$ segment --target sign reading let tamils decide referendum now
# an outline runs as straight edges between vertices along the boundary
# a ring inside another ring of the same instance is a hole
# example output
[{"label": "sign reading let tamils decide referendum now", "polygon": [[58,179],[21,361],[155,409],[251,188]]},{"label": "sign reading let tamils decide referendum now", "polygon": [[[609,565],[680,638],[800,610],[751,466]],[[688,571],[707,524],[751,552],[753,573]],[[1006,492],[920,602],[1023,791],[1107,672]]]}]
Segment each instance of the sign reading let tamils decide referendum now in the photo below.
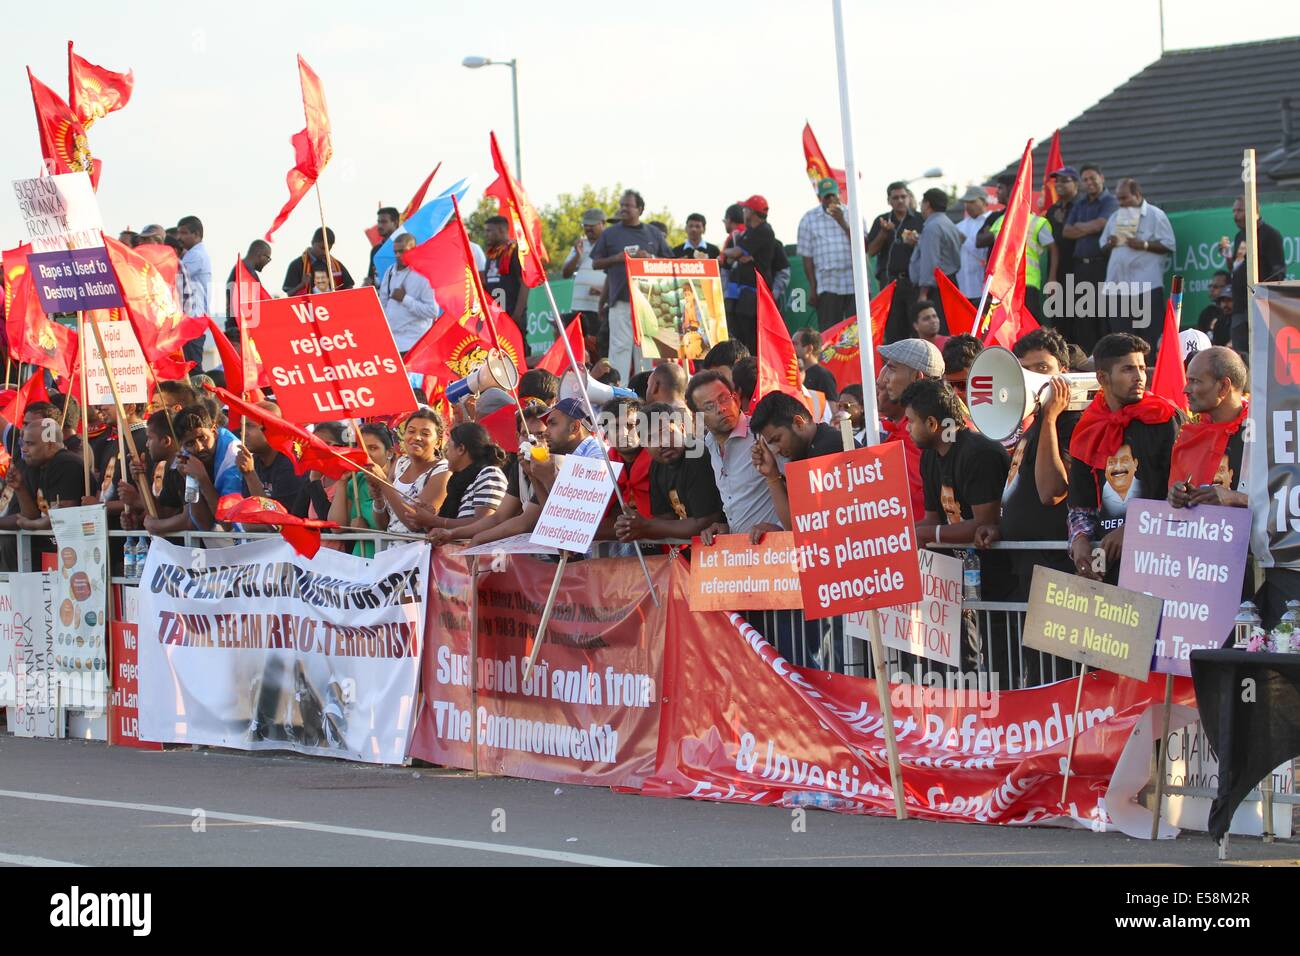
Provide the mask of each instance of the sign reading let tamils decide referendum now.
[{"label": "sign reading let tamils decide referendum now", "polygon": [[806,618],[815,619],[921,600],[922,591],[902,444],[893,443],[790,463],[786,475],[792,522],[801,560],[800,579]]}]

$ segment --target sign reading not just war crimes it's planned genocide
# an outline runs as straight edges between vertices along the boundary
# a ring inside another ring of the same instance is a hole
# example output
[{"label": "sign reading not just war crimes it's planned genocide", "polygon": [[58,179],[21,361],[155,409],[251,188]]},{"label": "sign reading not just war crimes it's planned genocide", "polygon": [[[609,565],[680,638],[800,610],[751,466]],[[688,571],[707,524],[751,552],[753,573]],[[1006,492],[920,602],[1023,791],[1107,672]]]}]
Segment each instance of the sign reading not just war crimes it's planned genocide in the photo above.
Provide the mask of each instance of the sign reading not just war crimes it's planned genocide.
[{"label": "sign reading not just war crimes it's planned genocide", "polygon": [[801,561],[800,579],[806,619],[814,619],[920,601],[922,592],[903,447],[897,442],[789,463],[786,474],[791,516]]},{"label": "sign reading not just war crimes it's planned genocide", "polygon": [[1023,645],[1098,669],[1107,670],[1140,680],[1148,677],[1163,602],[1158,598],[1037,565],[1033,572],[1023,635]]}]

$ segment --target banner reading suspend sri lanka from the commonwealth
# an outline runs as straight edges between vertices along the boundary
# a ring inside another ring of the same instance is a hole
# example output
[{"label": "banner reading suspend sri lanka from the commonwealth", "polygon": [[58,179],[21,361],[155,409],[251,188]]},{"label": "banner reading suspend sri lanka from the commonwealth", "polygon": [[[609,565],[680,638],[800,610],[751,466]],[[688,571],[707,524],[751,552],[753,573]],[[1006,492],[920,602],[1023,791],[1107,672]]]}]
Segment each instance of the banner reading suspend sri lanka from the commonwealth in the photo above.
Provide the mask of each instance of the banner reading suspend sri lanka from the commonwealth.
[{"label": "banner reading suspend sri lanka from the commonwealth", "polygon": [[424,625],[429,546],[417,543],[386,549],[369,561],[324,548],[311,560],[304,559],[278,537],[219,550],[191,550],[155,539],[142,575],[139,618],[140,738],[151,741],[198,744],[248,750],[281,749],[374,763],[398,764],[404,761],[412,723]]},{"label": "banner reading suspend sri lanka from the commonwealth", "polygon": [[1250,318],[1251,407],[1245,435],[1248,487],[1252,513],[1252,550],[1262,567],[1300,568],[1300,283],[1257,285]]}]

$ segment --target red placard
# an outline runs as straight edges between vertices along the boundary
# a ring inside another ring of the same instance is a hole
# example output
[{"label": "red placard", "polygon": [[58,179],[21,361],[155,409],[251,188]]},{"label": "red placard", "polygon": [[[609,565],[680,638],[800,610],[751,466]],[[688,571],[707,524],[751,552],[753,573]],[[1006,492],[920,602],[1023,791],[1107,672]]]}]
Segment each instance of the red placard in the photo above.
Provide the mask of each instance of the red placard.
[{"label": "red placard", "polygon": [[140,749],[161,750],[162,744],[142,741],[139,737],[138,684],[138,629],[136,625],[112,620],[111,625],[112,657],[112,684],[109,735],[111,745],[135,747]]},{"label": "red placard", "polygon": [[814,619],[918,601],[922,598],[921,578],[916,553],[916,541],[904,452],[901,443],[886,444],[789,463],[786,478],[795,539],[801,558],[800,580],[805,618]]},{"label": "red placard", "polygon": [[249,329],[285,419],[304,423],[404,414],[418,407],[407,374],[373,287],[261,301],[256,326]]}]

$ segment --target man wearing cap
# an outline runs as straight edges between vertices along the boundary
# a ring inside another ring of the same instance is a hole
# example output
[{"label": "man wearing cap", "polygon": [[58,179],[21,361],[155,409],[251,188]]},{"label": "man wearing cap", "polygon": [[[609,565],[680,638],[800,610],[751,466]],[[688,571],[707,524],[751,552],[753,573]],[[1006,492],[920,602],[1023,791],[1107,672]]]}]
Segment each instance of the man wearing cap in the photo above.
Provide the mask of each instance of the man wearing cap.
[{"label": "man wearing cap", "polygon": [[599,311],[606,280],[604,275],[595,269],[592,263],[591,250],[604,231],[606,216],[600,209],[590,208],[583,213],[581,220],[583,235],[576,240],[569,256],[562,268],[562,278],[574,278],[570,310],[596,315]]},{"label": "man wearing cap", "polygon": [[810,292],[810,304],[817,310],[819,331],[825,331],[842,320],[857,314],[849,228],[843,207],[840,203],[838,184],[831,178],[822,178],[818,184],[819,205],[805,213],[798,226],[798,251],[801,256]]},{"label": "man wearing cap", "polygon": [[765,197],[756,194],[741,202],[745,217],[746,232],[727,246],[720,255],[731,264],[726,295],[736,300],[733,312],[729,319],[729,335],[743,342],[753,355],[757,353],[757,275],[761,275],[771,289],[780,245],[767,221],[769,207]]},{"label": "man wearing cap", "polygon": [[625,255],[635,258],[672,258],[672,252],[662,232],[640,219],[646,206],[643,197],[634,190],[626,190],[621,198],[617,223],[606,228],[591,248],[592,268],[606,272],[606,300],[608,305],[609,359],[611,366],[619,372],[622,381],[628,381],[641,364],[640,349],[634,344],[631,306]]},{"label": "man wearing cap", "polygon": [[977,305],[982,295],[988,254],[986,250],[976,246],[975,239],[990,215],[987,210],[987,196],[984,190],[977,186],[972,186],[959,198],[965,208],[966,217],[956,226],[963,239],[961,250],[961,264],[958,274],[957,284],[962,294]]},{"label": "man wearing cap", "polygon": [[947,215],[948,196],[942,189],[932,188],[923,193],[921,201],[921,213],[924,218],[924,226],[919,235],[905,235],[902,241],[915,247],[909,265],[909,275],[912,283],[917,289],[918,300],[933,302],[942,319],[943,311],[935,276],[936,268],[955,283],[961,264],[961,250],[963,236]]},{"label": "man wearing cap", "polygon": [[881,413],[882,442],[898,441],[903,443],[914,514],[918,516],[924,514],[924,491],[920,471],[921,449],[913,440],[908,430],[904,407],[900,400],[905,389],[915,381],[942,379],[945,369],[942,353],[933,344],[915,338],[902,340],[880,348],[879,353],[884,363],[877,380],[877,398]]},{"label": "man wearing cap", "polygon": [[716,259],[720,253],[719,247],[705,240],[704,235],[707,225],[705,217],[700,212],[687,215],[685,228],[687,237],[685,241],[672,250],[675,258],[702,259]]},{"label": "man wearing cap", "polygon": [[[1079,193],[1079,173],[1074,167],[1066,166],[1050,174],[1055,184],[1057,199],[1046,211],[1044,216],[1049,223],[1058,253],[1057,282],[1064,287],[1070,287],[1076,240],[1064,237],[1064,228]],[[1057,298],[1051,319],[1053,325],[1069,341],[1073,341],[1073,304],[1062,296]],[[1050,298],[1052,290],[1045,286],[1044,293]]]}]

